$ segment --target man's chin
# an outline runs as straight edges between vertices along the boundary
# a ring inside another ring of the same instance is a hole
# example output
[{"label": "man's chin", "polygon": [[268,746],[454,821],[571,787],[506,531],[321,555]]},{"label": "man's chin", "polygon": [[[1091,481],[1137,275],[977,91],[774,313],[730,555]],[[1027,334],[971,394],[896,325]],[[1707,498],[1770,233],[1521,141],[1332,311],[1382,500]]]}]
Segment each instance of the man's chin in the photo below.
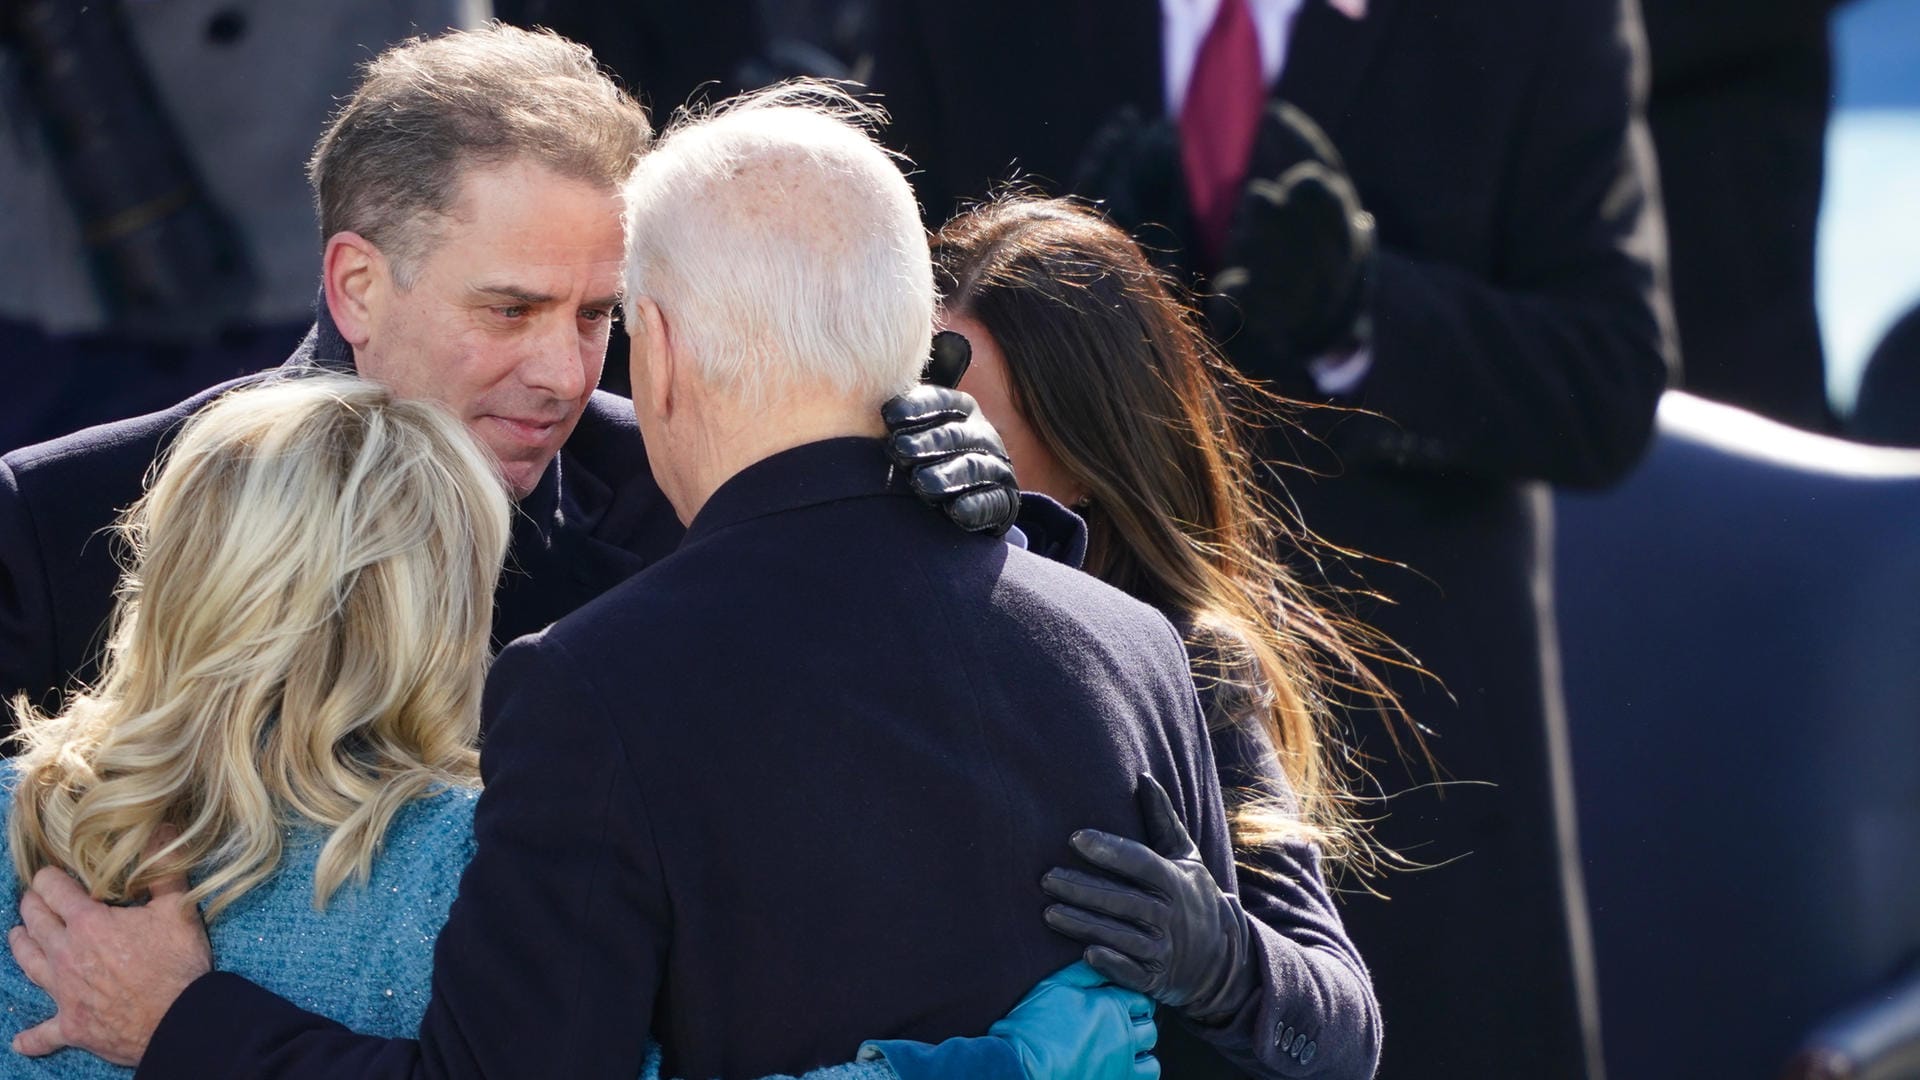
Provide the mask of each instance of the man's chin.
[{"label": "man's chin", "polygon": [[518,459],[501,459],[501,474],[514,500],[524,499],[539,483],[552,457],[548,456],[535,460]]}]

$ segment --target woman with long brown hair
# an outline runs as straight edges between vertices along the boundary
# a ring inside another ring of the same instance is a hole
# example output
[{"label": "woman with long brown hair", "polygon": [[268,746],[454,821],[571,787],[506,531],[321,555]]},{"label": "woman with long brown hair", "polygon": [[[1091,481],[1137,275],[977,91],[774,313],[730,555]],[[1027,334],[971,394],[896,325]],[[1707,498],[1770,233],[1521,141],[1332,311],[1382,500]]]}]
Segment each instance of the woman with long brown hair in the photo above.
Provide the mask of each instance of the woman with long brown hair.
[{"label": "woman with long brown hair", "polygon": [[960,215],[939,231],[933,249],[945,327],[969,338],[974,362],[962,384],[1001,432],[1024,486],[1074,507],[1088,523],[1085,570],[1163,610],[1186,637],[1231,816],[1242,887],[1237,901],[1180,858],[1185,835],[1150,787],[1142,799],[1152,848],[1091,830],[1075,836],[1074,847],[1102,873],[1063,868],[1047,876],[1050,924],[1089,943],[1088,960],[1111,977],[1180,1010],[1188,1028],[1220,1051],[1212,1054],[1163,1023],[1162,1057],[1169,1076],[1219,1075],[1228,1063],[1266,1075],[1371,1076],[1382,1027],[1364,965],[1345,934],[1320,873],[1321,858],[1365,871],[1375,856],[1346,799],[1346,778],[1357,766],[1343,746],[1331,702],[1337,699],[1393,709],[1393,698],[1362,661],[1385,644],[1325,610],[1274,554],[1300,545],[1261,482],[1244,413],[1271,400],[1213,353],[1189,308],[1129,238],[1094,212],[1070,201],[1002,198]]}]

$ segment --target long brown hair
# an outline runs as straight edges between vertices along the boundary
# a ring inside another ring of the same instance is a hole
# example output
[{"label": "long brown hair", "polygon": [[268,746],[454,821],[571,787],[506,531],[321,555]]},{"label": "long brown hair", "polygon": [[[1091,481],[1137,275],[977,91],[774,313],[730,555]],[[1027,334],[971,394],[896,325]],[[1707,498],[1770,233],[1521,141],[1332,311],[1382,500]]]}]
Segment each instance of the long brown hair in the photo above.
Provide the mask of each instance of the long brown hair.
[{"label": "long brown hair", "polygon": [[1329,859],[1365,870],[1378,861],[1346,794],[1355,769],[1331,701],[1399,712],[1394,696],[1366,663],[1392,651],[1382,637],[1320,604],[1278,557],[1304,543],[1258,476],[1252,425],[1283,405],[1216,354],[1177,289],[1126,234],[1089,209],[1069,201],[1004,196],[955,217],[934,238],[933,253],[945,313],[973,318],[990,333],[1004,354],[1015,405],[1044,445],[1089,495],[1087,572],[1169,613],[1189,634],[1199,683],[1218,680],[1235,691],[1216,695],[1211,723],[1256,724],[1275,748],[1295,803],[1248,791],[1230,792],[1234,840],[1242,847],[1296,839],[1319,843]]}]

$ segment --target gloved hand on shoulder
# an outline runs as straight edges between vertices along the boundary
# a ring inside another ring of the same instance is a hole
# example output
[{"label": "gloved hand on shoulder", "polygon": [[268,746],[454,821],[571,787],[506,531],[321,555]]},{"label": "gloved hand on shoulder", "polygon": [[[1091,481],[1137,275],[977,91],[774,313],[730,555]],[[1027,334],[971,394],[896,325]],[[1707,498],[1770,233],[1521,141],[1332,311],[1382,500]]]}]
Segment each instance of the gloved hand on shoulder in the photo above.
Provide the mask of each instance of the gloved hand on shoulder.
[{"label": "gloved hand on shoulder", "polygon": [[925,377],[931,379],[884,403],[881,412],[889,433],[887,450],[896,465],[908,471],[912,488],[921,499],[940,508],[963,530],[1001,536],[1014,524],[1020,509],[1019,492],[1011,461],[997,432],[980,413],[972,396],[954,388],[968,366],[969,352],[965,337],[947,330],[936,334]]}]

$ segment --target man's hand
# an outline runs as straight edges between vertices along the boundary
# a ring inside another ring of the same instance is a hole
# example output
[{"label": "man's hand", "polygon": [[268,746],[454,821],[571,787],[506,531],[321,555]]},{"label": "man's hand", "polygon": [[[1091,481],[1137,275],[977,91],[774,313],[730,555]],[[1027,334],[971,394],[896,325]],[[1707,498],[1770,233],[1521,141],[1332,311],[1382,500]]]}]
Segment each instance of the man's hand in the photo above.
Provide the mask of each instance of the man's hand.
[{"label": "man's hand", "polygon": [[1277,374],[1273,367],[1302,370],[1309,361],[1332,352],[1350,351],[1368,344],[1372,278],[1377,257],[1374,220],[1363,208],[1332,140],[1302,111],[1284,102],[1271,104],[1263,116],[1250,173],[1237,210],[1223,268],[1214,276],[1207,314],[1215,336],[1244,371],[1261,377]]},{"label": "man's hand", "polygon": [[1146,116],[1130,104],[1114,112],[1086,144],[1073,171],[1069,191],[1096,203],[1111,221],[1135,239],[1149,258],[1180,281],[1187,278],[1191,266],[1187,250],[1193,242],[1194,228],[1180,153],[1179,130],[1162,115]]},{"label": "man's hand", "polygon": [[162,1017],[183,990],[212,967],[210,945],[196,906],[186,900],[187,886],[183,876],[156,883],[145,906],[113,907],[94,900],[64,871],[43,867],[19,902],[23,926],[13,928],[7,937],[14,957],[24,973],[55,1000],[56,1016],[14,1037],[13,1050],[28,1056],[42,1056],[67,1046],[82,1048],[116,1065],[137,1065]]}]

